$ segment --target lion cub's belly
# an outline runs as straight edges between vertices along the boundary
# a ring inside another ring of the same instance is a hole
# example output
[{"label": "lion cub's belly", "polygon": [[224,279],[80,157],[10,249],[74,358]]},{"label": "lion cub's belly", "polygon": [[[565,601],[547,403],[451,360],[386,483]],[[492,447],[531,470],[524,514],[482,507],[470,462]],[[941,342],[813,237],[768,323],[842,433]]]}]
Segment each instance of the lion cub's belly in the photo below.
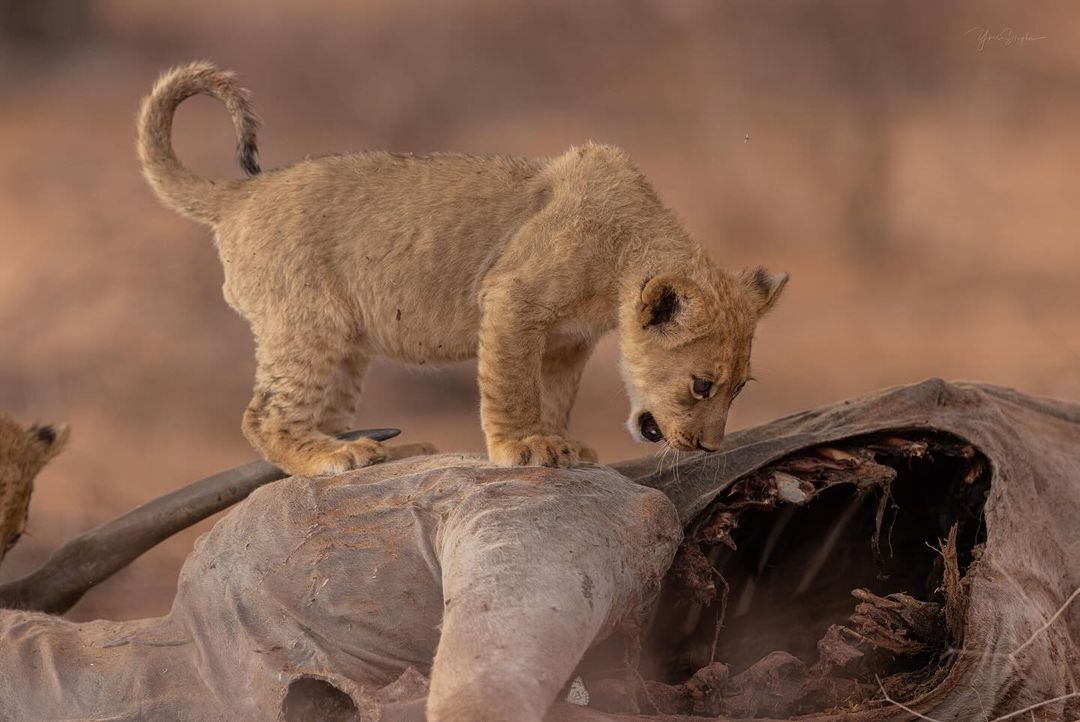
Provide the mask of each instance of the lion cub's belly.
[{"label": "lion cub's belly", "polygon": [[375,354],[404,363],[420,365],[454,363],[474,358],[477,354],[479,319],[478,314],[458,311],[433,304],[428,307],[415,307],[395,308],[391,313],[390,320],[370,325],[366,330]]},{"label": "lion cub's belly", "polygon": [[403,363],[421,365],[455,363],[475,358],[477,351],[477,342],[475,333],[466,338],[432,337],[428,339],[411,339],[407,338],[389,339],[376,344],[376,352],[382,356]]}]

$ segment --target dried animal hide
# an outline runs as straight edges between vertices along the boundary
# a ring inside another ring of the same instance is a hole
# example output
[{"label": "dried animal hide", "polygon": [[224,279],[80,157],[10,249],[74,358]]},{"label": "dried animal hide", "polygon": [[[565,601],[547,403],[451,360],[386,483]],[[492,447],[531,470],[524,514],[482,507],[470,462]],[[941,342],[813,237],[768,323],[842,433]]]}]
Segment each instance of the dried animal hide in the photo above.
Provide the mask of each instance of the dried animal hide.
[{"label": "dried animal hide", "polygon": [[[0,611],[0,719],[423,719],[425,704],[431,719],[495,720],[760,719],[863,720],[912,719],[896,702],[937,720],[991,720],[1039,704],[1019,719],[1072,720],[1080,716],[1080,605],[1066,605],[1080,578],[1080,407],[996,388],[935,380],[840,403],[730,435],[720,453],[691,455],[660,469],[655,459],[598,467],[571,470],[490,468],[470,457],[444,456],[377,466],[331,478],[286,480],[258,490],[200,539],[183,569],[173,610],[164,619],[77,624],[39,613]],[[574,705],[553,702],[575,676]]]}]

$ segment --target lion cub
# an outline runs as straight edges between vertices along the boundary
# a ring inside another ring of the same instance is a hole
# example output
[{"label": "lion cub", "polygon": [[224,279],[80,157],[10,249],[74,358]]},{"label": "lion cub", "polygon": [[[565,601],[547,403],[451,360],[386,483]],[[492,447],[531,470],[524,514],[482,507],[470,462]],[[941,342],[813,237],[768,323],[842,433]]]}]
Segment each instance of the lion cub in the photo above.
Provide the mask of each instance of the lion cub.
[{"label": "lion cub", "polygon": [[[366,438],[344,443],[333,436],[352,426],[365,370],[376,355],[414,364],[448,363],[478,357],[481,420],[491,461],[501,465],[568,466],[597,459],[591,448],[566,438],[568,418],[585,363],[600,336],[617,327],[621,338],[623,375],[633,406],[629,427],[635,438],[667,442],[679,449],[714,449],[722,438],[729,405],[747,380],[754,324],[776,301],[788,277],[759,270],[730,274],[712,263],[621,149],[591,143],[545,159],[445,154],[422,156],[369,152],[305,160],[287,168],[261,173],[256,158],[257,117],[234,75],[200,61],[165,72],[143,103],[138,121],[138,151],[147,180],[166,205],[213,228],[225,274],[224,297],[250,324],[258,347],[255,392],[242,420],[245,436],[270,461],[295,475],[332,473],[433,449],[423,443],[391,447]],[[197,93],[216,97],[229,109],[237,134],[239,163],[250,177],[241,181],[212,181],[195,175],[179,162],[171,146],[172,119],[178,104]]]},{"label": "lion cub", "polygon": [[68,438],[68,429],[66,425],[33,425],[25,428],[6,415],[0,412],[0,561],[4,557],[25,530],[34,479],[44,466],[62,450]]}]

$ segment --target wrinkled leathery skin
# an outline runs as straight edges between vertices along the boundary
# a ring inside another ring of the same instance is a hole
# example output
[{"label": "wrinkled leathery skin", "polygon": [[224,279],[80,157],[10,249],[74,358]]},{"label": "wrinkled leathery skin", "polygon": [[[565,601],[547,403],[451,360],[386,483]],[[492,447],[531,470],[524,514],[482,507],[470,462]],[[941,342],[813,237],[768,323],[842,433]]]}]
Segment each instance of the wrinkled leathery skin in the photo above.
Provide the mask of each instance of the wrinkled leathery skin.
[{"label": "wrinkled leathery skin", "polygon": [[[608,469],[593,468],[585,472],[529,473],[530,481],[549,486],[539,499],[528,497],[505,481],[492,481],[456,509],[439,541],[445,610],[441,638],[432,670],[427,710],[431,722],[518,720],[541,720],[588,647],[620,626],[633,626],[650,606],[683,533],[672,503],[659,492],[630,484]],[[572,506],[563,494],[573,491]]]},{"label": "wrinkled leathery skin", "polygon": [[[590,573],[592,599],[612,619],[633,619],[633,599],[648,599],[658,564],[649,553],[668,554],[678,543],[665,501],[607,470],[493,469],[475,456],[443,455],[381,464],[331,478],[280,480],[253,493],[198,540],[182,571],[168,616],[143,620],[78,622],[34,612],[0,610],[0,719],[279,719],[283,700],[296,680],[321,679],[353,700],[365,719],[421,719],[429,691],[423,681],[436,657],[431,705],[434,719],[481,719],[468,705],[492,719],[513,705],[511,720],[535,718],[550,676],[565,676],[570,653],[552,644],[568,637],[567,619],[581,635],[568,649],[591,643],[599,614],[575,595],[553,601],[568,613],[545,620],[560,627],[541,637],[554,671],[536,676],[533,692],[508,704],[497,699],[511,692],[487,682],[512,663],[505,677],[515,683],[544,664],[541,651],[514,662],[515,644],[534,644],[540,610],[523,610],[512,626],[484,609],[478,590],[505,584],[507,604],[546,600],[545,583],[565,585],[567,568]],[[962,580],[966,607],[953,620],[963,632],[965,654],[952,655],[948,677],[922,698],[899,700],[938,720],[995,719],[1032,705],[1037,719],[1080,720],[1080,698],[1071,697],[1080,663],[1080,634],[1070,596],[1080,583],[1074,516],[1080,502],[1076,471],[1080,457],[1080,404],[1033,397],[1006,389],[932,379],[917,385],[888,389],[735,432],[717,455],[686,455],[675,466],[658,467],[652,456],[617,465],[624,476],[665,492],[688,527],[736,481],[790,454],[856,436],[925,428],[963,438],[988,459],[992,490],[984,508],[987,541]],[[880,701],[842,714],[853,720],[879,720],[903,713]],[[505,665],[454,663],[454,649],[509,661]],[[375,695],[386,689],[418,713],[407,718]],[[639,565],[621,578],[626,591],[613,596],[611,580],[628,560]],[[602,713],[563,706],[556,718],[596,717]],[[806,709],[806,719],[836,720],[836,711]],[[472,623],[453,609],[458,602],[476,605]],[[470,631],[501,647],[473,644],[466,637]],[[414,681],[405,696],[397,682],[401,677]],[[475,531],[489,549],[466,542]],[[488,577],[470,558],[492,565]],[[601,636],[615,623],[601,623]]]},{"label": "wrinkled leathery skin", "polygon": [[173,606],[166,617],[128,622],[77,623],[33,613],[0,610],[0,719],[173,719],[180,699],[185,719],[275,720],[296,682],[318,679],[348,696],[365,715],[374,703],[371,694],[407,673],[430,675],[429,720],[540,720],[591,644],[616,630],[636,627],[651,604],[683,534],[674,507],[663,493],[633,483],[610,468],[595,466],[567,470],[538,467],[497,468],[476,457],[446,455],[411,458],[325,478],[294,477],[260,488],[201,537],[181,573]]}]

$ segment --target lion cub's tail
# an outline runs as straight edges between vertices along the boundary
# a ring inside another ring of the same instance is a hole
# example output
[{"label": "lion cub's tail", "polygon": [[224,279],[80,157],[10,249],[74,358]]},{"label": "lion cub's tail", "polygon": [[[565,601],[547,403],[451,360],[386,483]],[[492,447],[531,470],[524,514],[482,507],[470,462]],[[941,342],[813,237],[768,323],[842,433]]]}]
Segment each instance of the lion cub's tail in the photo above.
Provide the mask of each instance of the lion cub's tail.
[{"label": "lion cub's tail", "polygon": [[240,87],[233,73],[220,71],[210,62],[202,61],[174,68],[162,74],[142,103],[137,122],[137,149],[146,179],[162,201],[179,212],[204,223],[214,224],[218,222],[227,187],[196,175],[181,164],[172,148],[171,134],[174,112],[181,102],[195,94],[206,94],[223,102],[230,113],[238,140],[237,152],[240,165],[249,176],[258,174],[256,134],[260,122],[251,106],[248,91]]}]

